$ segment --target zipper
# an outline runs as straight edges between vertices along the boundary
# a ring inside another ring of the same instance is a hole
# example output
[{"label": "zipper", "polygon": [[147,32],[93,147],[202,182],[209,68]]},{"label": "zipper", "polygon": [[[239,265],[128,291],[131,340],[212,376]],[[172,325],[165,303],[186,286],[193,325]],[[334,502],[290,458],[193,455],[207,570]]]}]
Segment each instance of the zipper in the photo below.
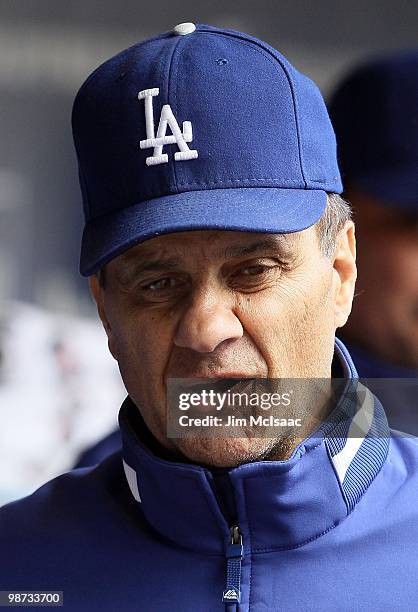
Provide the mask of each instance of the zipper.
[{"label": "zipper", "polygon": [[[212,470],[209,480],[219,507],[226,521],[229,526],[231,539],[226,548],[225,554],[227,562],[226,573],[226,587],[223,591],[222,596],[222,602],[225,606],[225,612],[238,612],[241,598],[241,570],[243,555],[243,540],[237,520],[237,514],[233,488],[228,474],[225,474],[225,469],[218,470]],[[222,495],[219,478],[223,481],[223,487],[228,489],[231,495],[227,496],[231,502],[227,505],[224,495]],[[223,472],[226,476],[221,476]]]},{"label": "zipper", "polygon": [[237,612],[241,597],[241,568],[243,556],[243,548],[242,537],[238,525],[234,525],[230,527],[231,537],[231,541],[227,547],[226,551],[227,565],[226,587],[223,592],[222,603],[225,604],[225,612]]}]

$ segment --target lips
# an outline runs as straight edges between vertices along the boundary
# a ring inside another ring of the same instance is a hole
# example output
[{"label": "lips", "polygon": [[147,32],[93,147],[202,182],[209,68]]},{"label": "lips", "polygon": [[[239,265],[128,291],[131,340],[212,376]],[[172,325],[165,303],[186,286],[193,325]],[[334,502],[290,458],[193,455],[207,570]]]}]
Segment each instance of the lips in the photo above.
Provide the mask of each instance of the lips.
[{"label": "lips", "polygon": [[219,414],[221,409],[222,414],[234,408],[239,412],[247,409],[245,400],[242,406],[239,397],[250,396],[256,389],[256,379],[247,376],[240,378],[225,378],[227,377],[206,379],[201,382],[189,384],[183,385],[180,392],[189,394],[189,398],[194,397],[193,403],[190,409],[190,414],[196,413]]},{"label": "lips", "polygon": [[231,389],[238,390],[236,389],[246,387],[256,379],[247,375],[243,376],[236,376],[238,375],[227,376],[223,375],[218,377],[199,377],[198,381],[195,378],[191,379],[184,379],[181,384],[181,386],[185,392],[194,393],[199,393],[204,390],[212,390],[216,393],[224,393]]}]

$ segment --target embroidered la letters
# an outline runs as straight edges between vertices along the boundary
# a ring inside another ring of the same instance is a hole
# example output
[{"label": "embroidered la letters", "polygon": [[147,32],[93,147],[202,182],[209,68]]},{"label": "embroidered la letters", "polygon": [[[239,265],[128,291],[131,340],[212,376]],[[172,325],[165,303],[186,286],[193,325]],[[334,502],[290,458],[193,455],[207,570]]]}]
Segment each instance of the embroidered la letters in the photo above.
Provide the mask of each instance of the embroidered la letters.
[{"label": "embroidered la letters", "polygon": [[[189,149],[187,142],[193,141],[192,126],[190,121],[183,121],[183,130],[181,130],[169,104],[163,105],[162,109],[156,137],[155,138],[154,125],[153,106],[152,97],[159,95],[159,88],[152,88],[138,92],[138,100],[144,99],[145,107],[146,132],[147,138],[140,141],[140,149],[154,148],[153,155],[146,158],[146,162],[147,166],[168,163],[168,154],[163,153],[163,146],[176,143],[180,150],[174,154],[174,160],[179,161],[194,159],[198,157],[198,151]],[[167,125],[171,128],[172,134],[167,135]]]}]

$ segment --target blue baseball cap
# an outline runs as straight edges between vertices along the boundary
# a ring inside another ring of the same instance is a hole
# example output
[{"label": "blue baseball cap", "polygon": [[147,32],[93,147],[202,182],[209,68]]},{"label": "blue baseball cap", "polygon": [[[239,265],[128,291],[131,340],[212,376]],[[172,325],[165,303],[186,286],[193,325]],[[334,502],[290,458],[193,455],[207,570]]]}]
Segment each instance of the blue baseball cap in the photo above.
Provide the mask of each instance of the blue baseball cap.
[{"label": "blue baseball cap", "polygon": [[329,110],[337,138],[337,146],[340,168],[345,184],[348,179],[369,194],[382,199],[382,204],[410,209],[418,210],[418,49],[374,59],[356,68],[347,75],[338,87],[329,102]]},{"label": "blue baseball cap", "polygon": [[73,107],[72,122],[86,222],[82,240],[80,272],[88,277],[114,257],[138,243],[162,234],[187,230],[210,229],[281,233],[301,231],[314,224],[325,210],[327,192],[341,193],[342,189],[336,158],[335,137],[322,96],[314,83],[295,69],[281,54],[264,42],[240,32],[186,22],[155,38],[136,44],[102,64],[90,75],[78,91]]}]

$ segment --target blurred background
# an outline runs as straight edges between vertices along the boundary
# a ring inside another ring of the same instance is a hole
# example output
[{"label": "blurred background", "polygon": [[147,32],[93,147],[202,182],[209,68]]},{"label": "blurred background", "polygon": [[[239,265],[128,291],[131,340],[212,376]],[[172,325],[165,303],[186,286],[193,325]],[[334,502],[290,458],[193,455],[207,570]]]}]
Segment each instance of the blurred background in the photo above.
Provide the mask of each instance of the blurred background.
[{"label": "blurred background", "polygon": [[418,1],[369,0],[365,2],[322,0],[316,3],[296,0],[241,2],[187,0],[150,2],[138,0],[0,0],[0,420],[0,503],[25,494],[55,474],[70,468],[81,450],[115,427],[118,408],[124,394],[115,363],[108,354],[105,336],[97,322],[86,281],[78,275],[78,260],[82,223],[81,202],[70,125],[71,106],[77,89],[89,73],[102,61],[137,41],[173,28],[179,22],[190,21],[243,30],[269,42],[318,83],[325,97],[350,65],[378,53],[417,46]]}]

